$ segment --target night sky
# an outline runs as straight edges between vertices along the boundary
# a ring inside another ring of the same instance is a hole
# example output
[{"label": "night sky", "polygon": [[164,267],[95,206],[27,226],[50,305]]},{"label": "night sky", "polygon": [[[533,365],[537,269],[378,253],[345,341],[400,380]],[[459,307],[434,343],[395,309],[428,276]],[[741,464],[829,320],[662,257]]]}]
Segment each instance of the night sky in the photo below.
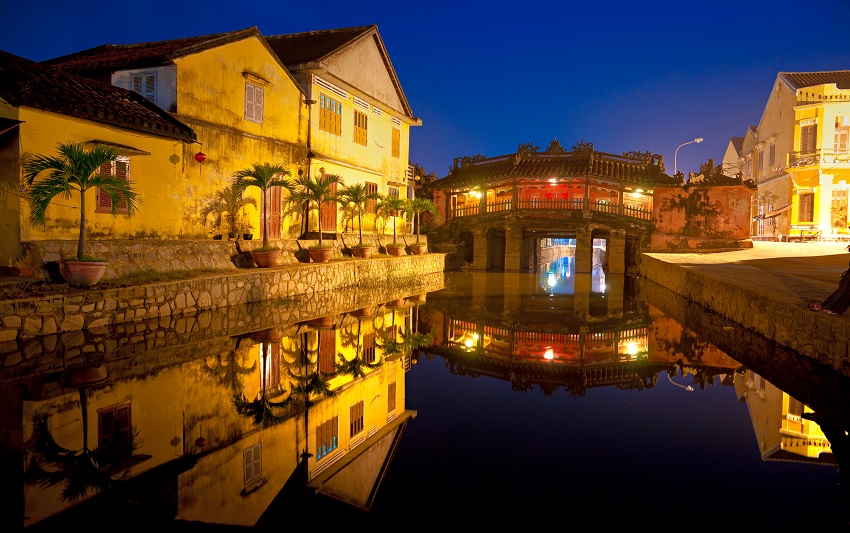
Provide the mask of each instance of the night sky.
[{"label": "night sky", "polygon": [[145,42],[232,31],[255,26],[265,35],[376,24],[415,116],[421,118],[424,125],[411,129],[411,161],[444,178],[456,157],[481,154],[488,158],[517,151],[517,145],[532,142],[544,150],[555,137],[568,150],[579,141],[592,142],[597,151],[619,154],[631,150],[662,154],[668,174],[672,174],[676,146],[700,136],[705,142],[681,147],[677,159],[679,171],[695,171],[711,157],[719,165],[731,136],[743,136],[749,124],[757,126],[777,73],[850,69],[850,0],[747,2],[723,0],[679,2],[655,0],[629,1],[492,2],[430,1],[241,1],[147,2],[40,0],[1,0],[0,49],[38,62],[100,45]]}]

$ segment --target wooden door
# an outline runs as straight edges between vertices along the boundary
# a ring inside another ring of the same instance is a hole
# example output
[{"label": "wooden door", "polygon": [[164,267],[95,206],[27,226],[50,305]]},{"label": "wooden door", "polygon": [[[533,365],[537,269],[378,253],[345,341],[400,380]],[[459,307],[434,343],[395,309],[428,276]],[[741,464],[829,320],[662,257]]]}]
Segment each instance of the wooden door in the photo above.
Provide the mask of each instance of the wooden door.
[{"label": "wooden door", "polygon": [[266,208],[266,219],[262,220],[261,238],[264,231],[268,231],[268,235],[269,239],[279,239],[281,235],[281,187],[271,187],[266,192],[265,204]]},{"label": "wooden door", "polygon": [[[337,202],[328,201],[323,203],[321,207],[322,228],[320,229],[324,232],[336,232],[337,228]],[[336,196],[337,188],[337,183],[332,183],[332,194]]]}]

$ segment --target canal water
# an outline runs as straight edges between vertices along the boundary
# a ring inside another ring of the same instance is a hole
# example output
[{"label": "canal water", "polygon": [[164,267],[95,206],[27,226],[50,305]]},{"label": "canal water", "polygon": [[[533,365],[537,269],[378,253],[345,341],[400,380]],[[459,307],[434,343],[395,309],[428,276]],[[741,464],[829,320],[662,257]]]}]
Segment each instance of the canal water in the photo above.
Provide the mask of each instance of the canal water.
[{"label": "canal water", "polygon": [[116,334],[107,357],[92,356],[110,344],[109,334],[41,342],[42,350],[79,362],[54,373],[19,372],[21,378],[4,380],[4,397],[21,412],[3,415],[5,440],[19,444],[6,452],[4,522],[20,530],[45,531],[68,527],[160,527],[196,531],[340,526],[513,527],[642,526],[668,530],[698,527],[847,526],[850,515],[848,444],[850,380],[678,298],[663,287],[624,276],[611,276],[595,265],[591,274],[576,274],[571,258],[562,258],[528,273],[449,272],[429,290],[298,322],[284,320],[260,330],[207,334],[220,319],[207,320],[194,341],[187,324]]}]

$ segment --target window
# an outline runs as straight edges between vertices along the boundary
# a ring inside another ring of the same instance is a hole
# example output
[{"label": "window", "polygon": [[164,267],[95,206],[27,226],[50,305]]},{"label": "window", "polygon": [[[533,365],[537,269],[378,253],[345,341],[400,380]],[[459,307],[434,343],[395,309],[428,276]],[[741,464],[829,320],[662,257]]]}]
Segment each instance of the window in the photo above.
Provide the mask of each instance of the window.
[{"label": "window", "polygon": [[788,414],[798,418],[800,418],[804,412],[804,407],[803,403],[798,400],[794,398],[789,396]]},{"label": "window", "polygon": [[140,73],[132,76],[132,89],[152,102],[156,103],[156,73]]},{"label": "window", "polygon": [[324,94],[320,94],[320,118],[319,125],[320,129],[337,135],[341,135],[342,106],[341,102]]},{"label": "window", "polygon": [[745,164],[745,176],[749,177],[752,176],[752,158],[748,156],[746,159]]},{"label": "window", "polygon": [[[377,214],[377,199],[368,199],[366,205],[365,212],[369,214]],[[367,190],[367,194],[377,194],[378,189],[378,185],[374,183],[367,182],[365,183]]]},{"label": "window", "polygon": [[798,222],[813,222],[814,193],[810,192],[799,194],[798,207]]},{"label": "window", "polygon": [[764,154],[763,150],[759,150],[758,152],[758,156],[757,169],[760,174],[764,169]]},{"label": "window", "polygon": [[388,384],[388,414],[393,413],[396,409],[396,383],[395,381]]},{"label": "window", "polygon": [[850,133],[850,117],[845,116],[836,117],[835,123],[834,146],[834,151],[837,153],[847,153],[848,149],[848,133]]},{"label": "window", "polygon": [[318,360],[319,366],[318,370],[322,373],[328,375],[335,373],[336,369],[336,331],[332,329],[320,329],[318,335],[319,344],[318,349]]},{"label": "window", "polygon": [[361,145],[366,146],[367,144],[368,116],[364,113],[354,109],[354,142]]},{"label": "window", "polygon": [[[128,157],[123,156],[119,156],[116,160],[101,166],[100,170],[101,174],[116,176],[128,182],[130,178],[130,162]],[[96,213],[113,213],[113,204],[112,199],[102,188],[96,188]],[[122,199],[115,205],[114,214],[128,214],[128,206],[126,199]]]},{"label": "window", "polygon": [[333,417],[332,419],[318,426],[316,431],[317,453],[316,455],[317,461],[326,456],[338,447],[338,417]]},{"label": "window", "polygon": [[392,157],[396,158],[400,157],[400,130],[396,128],[392,128]]},{"label": "window", "polygon": [[353,437],[363,431],[364,427],[364,401],[362,400],[350,407],[350,437]]},{"label": "window", "polygon": [[376,359],[376,354],[375,333],[371,332],[364,335],[363,344],[363,359],[368,363],[375,363]]},{"label": "window", "polygon": [[245,487],[248,488],[255,486],[262,480],[262,443],[258,443],[243,450],[243,461],[244,483]]},{"label": "window", "polygon": [[395,198],[399,198],[399,188],[397,187],[389,187],[388,190],[388,195],[391,197]]},{"label": "window", "polygon": [[776,163],[775,154],[775,146],[774,144],[770,144],[769,149],[769,165],[772,169],[774,167]]},{"label": "window", "polygon": [[249,121],[262,124],[263,120],[264,92],[264,89],[258,85],[246,81],[245,90],[245,119]]},{"label": "window", "polygon": [[816,148],[816,124],[809,124],[807,125],[801,126],[801,147],[800,149],[801,153],[806,154],[814,152]]},{"label": "window", "polygon": [[[131,408],[130,402],[125,402],[98,410],[98,448],[102,450],[111,450],[116,458],[128,457],[132,456],[132,441]],[[114,456],[111,452],[108,456]]]}]

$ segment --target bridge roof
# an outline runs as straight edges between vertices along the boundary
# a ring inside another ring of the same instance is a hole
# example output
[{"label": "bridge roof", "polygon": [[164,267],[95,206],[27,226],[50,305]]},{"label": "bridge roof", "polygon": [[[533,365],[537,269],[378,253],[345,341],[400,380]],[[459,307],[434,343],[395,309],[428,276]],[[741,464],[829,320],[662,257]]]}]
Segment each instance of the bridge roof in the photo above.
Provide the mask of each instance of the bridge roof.
[{"label": "bridge roof", "polygon": [[629,156],[586,151],[582,152],[513,154],[484,159],[464,158],[463,164],[454,166],[447,177],[434,181],[432,187],[439,189],[472,187],[506,179],[536,179],[587,177],[598,177],[630,184],[648,187],[659,185],[682,185],[682,180],[663,173],[661,166],[645,160]]}]

